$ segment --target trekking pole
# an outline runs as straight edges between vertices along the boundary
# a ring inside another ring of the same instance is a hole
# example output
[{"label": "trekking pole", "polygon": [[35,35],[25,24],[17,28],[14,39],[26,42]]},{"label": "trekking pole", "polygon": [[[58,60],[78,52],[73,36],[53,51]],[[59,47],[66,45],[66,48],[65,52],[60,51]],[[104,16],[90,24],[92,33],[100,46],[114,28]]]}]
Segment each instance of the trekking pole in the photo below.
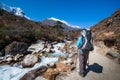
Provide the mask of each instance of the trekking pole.
[{"label": "trekking pole", "polygon": [[88,54],[87,66],[89,66],[89,56]]}]

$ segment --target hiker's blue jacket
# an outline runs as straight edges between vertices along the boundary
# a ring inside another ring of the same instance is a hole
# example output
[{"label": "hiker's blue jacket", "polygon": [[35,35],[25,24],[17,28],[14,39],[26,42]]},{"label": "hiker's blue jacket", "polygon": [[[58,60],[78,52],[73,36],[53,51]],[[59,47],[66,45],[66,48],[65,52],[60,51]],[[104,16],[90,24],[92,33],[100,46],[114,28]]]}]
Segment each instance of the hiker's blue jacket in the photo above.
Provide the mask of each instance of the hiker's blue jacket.
[{"label": "hiker's blue jacket", "polygon": [[82,37],[81,35],[78,39],[77,43],[77,47],[80,48],[81,47],[83,42],[82,41]]},{"label": "hiker's blue jacket", "polygon": [[80,53],[88,53],[89,51],[82,50],[81,47],[83,43],[82,38],[82,37],[81,35],[78,39],[77,44],[78,50],[79,48]]}]

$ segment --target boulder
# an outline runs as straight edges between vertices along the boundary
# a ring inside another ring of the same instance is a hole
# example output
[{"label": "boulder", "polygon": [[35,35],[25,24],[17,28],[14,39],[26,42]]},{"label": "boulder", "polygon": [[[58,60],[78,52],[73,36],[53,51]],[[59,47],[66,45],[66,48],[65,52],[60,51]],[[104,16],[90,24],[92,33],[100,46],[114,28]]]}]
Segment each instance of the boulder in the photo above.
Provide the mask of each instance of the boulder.
[{"label": "boulder", "polygon": [[28,51],[31,51],[33,53],[37,52],[41,52],[45,47],[45,41],[39,40],[37,42],[31,45],[28,49]]},{"label": "boulder", "polygon": [[56,69],[60,72],[70,72],[71,71],[71,67],[66,64],[57,62],[56,65]]},{"label": "boulder", "polygon": [[23,54],[27,53],[28,45],[26,43],[22,42],[17,42],[15,41],[13,42],[7,46],[6,46],[4,51],[5,53],[5,55],[10,55]]},{"label": "boulder", "polygon": [[44,72],[48,69],[47,68],[46,66],[43,66],[39,67],[36,69],[30,71],[23,76],[20,80],[35,80],[36,77],[41,75],[45,73]]},{"label": "boulder", "polygon": [[28,54],[24,59],[22,63],[22,65],[24,68],[27,67],[31,67],[35,65],[39,60],[38,57],[32,54]]},{"label": "boulder", "polygon": [[47,68],[47,70],[43,76],[45,78],[48,80],[55,80],[56,77],[59,73],[60,72],[56,69],[49,68],[48,70]]}]

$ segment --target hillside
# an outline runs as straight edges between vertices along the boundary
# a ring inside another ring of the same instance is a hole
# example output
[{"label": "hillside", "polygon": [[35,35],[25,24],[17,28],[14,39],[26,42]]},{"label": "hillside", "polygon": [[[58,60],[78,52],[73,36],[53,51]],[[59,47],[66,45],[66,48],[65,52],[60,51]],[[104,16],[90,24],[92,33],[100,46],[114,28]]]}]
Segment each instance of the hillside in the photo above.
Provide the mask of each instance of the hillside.
[{"label": "hillside", "polygon": [[95,25],[91,28],[93,32],[93,36],[95,41],[103,41],[106,46],[109,47],[114,47],[116,49],[120,50],[120,10],[119,8],[116,12],[109,17],[103,20],[102,21]]},{"label": "hillside", "polygon": [[[16,16],[11,13],[5,11],[1,9],[0,10],[0,37],[1,35],[0,42],[0,49],[4,48],[6,45],[14,41],[17,41],[30,43],[35,41],[39,39],[41,40],[52,41],[61,41],[65,39],[65,38],[69,36],[70,38],[75,39],[76,35],[77,37],[76,33],[77,35],[76,31],[65,31],[62,29],[57,25],[53,26],[54,27],[46,26],[38,22],[32,21],[27,19],[23,17]],[[78,32],[79,34],[79,29]]]}]

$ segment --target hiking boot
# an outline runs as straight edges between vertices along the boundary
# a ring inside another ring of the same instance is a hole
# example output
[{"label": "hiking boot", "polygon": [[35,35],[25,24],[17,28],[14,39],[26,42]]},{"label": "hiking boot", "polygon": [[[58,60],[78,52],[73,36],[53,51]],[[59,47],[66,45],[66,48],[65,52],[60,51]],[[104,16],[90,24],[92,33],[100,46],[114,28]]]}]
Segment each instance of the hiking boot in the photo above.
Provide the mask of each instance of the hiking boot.
[{"label": "hiking boot", "polygon": [[86,71],[86,68],[84,68],[84,71]]},{"label": "hiking boot", "polygon": [[82,77],[86,76],[84,74],[79,72],[79,75]]}]

